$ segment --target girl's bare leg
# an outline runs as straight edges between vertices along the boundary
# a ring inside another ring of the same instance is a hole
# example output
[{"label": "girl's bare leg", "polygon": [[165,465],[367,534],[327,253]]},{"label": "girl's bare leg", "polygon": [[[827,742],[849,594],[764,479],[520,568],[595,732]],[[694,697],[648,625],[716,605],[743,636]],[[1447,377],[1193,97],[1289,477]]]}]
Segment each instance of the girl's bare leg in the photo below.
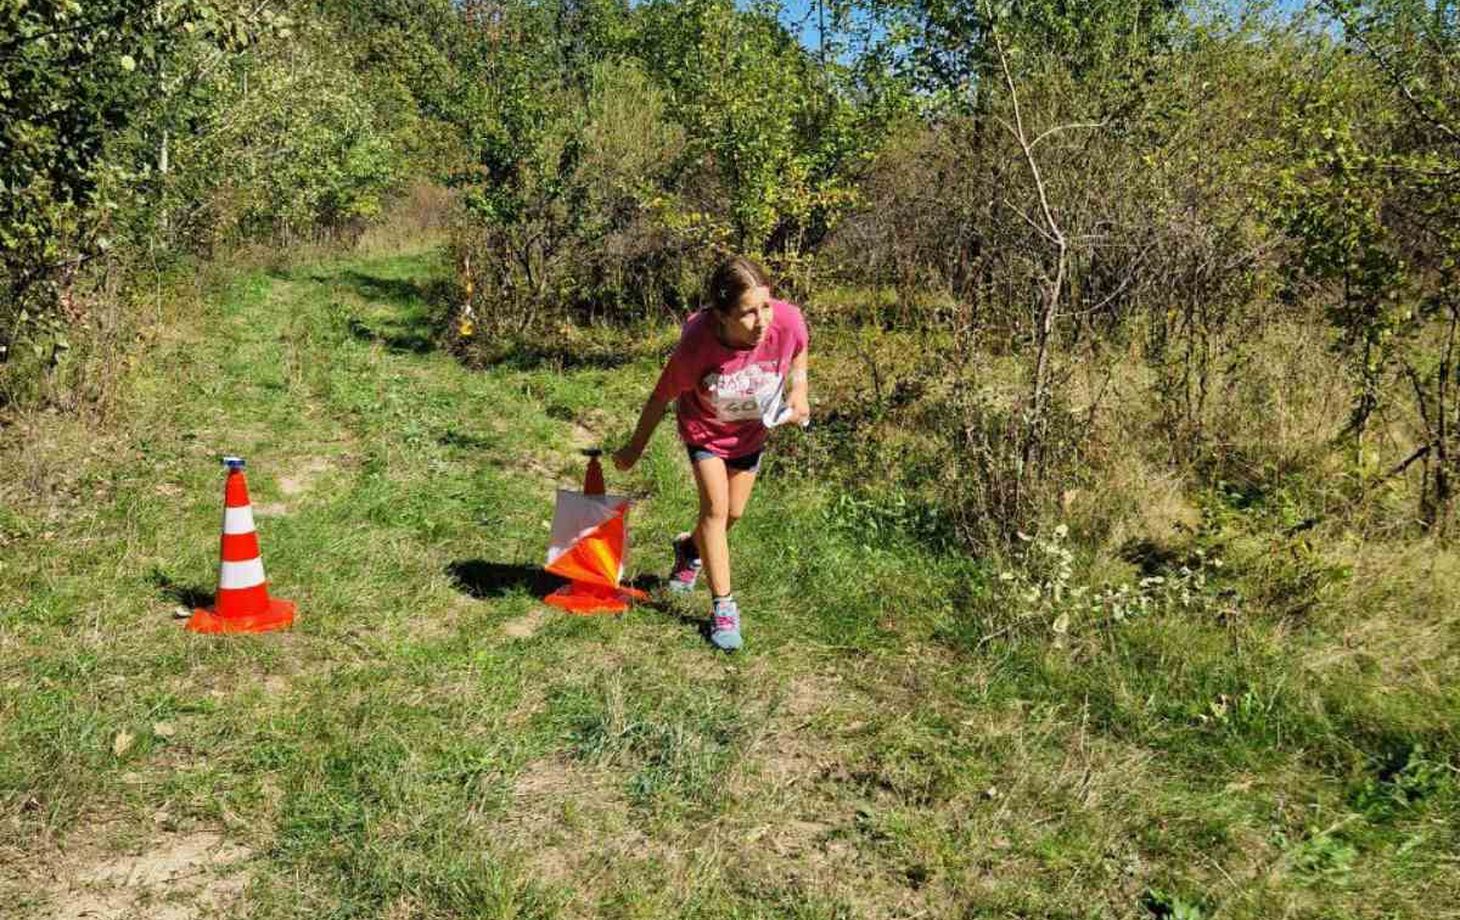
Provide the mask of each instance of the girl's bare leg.
[{"label": "girl's bare leg", "polygon": [[[720,596],[729,595],[731,587],[728,541],[725,537],[743,515],[756,480],[757,472],[730,469],[719,458],[708,458],[693,464],[700,500],[700,516],[692,535],[713,594]],[[709,549],[706,542],[707,530],[711,533]],[[723,553],[714,549],[716,545],[723,546]]]},{"label": "girl's bare leg", "polygon": [[731,593],[729,553],[726,535],[729,524],[731,502],[727,468],[722,458],[710,457],[694,462],[693,467],[700,498],[699,520],[693,534],[712,593],[716,596],[725,596]]},{"label": "girl's bare leg", "polygon": [[727,534],[743,515],[757,477],[757,471],[727,469],[728,489],[728,511],[726,524]]}]

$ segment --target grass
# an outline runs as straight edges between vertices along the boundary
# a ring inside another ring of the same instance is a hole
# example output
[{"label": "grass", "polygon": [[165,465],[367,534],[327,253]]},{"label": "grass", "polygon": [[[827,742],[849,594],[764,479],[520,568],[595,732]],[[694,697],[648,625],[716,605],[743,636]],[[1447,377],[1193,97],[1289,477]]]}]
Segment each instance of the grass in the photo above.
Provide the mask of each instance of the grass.
[{"label": "grass", "polygon": [[[1185,603],[1166,591],[1129,619],[1082,613],[1059,633],[986,564],[933,548],[896,508],[845,495],[775,456],[734,546],[749,648],[734,658],[711,653],[696,627],[705,601],[641,608],[622,618],[573,619],[544,609],[532,594],[554,490],[580,477],[577,447],[620,439],[657,370],[653,348],[622,362],[555,360],[544,351],[473,371],[437,348],[432,284],[445,272],[435,251],[375,249],[373,254],[225,274],[169,324],[130,376],[107,425],[57,415],[24,416],[0,434],[0,890],[20,917],[62,913],[105,888],[94,867],[162,849],[185,834],[216,833],[248,855],[208,875],[247,885],[245,898],[160,882],[102,894],[146,917],[171,906],[256,917],[885,917],[1444,917],[1460,903],[1457,818],[1457,563],[1448,549],[1353,547],[1335,532],[1305,555],[1275,541],[1261,501],[1207,496],[1201,541],[1228,564]],[[223,452],[244,454],[272,591],[299,603],[300,620],[290,633],[220,639],[184,633],[171,611],[212,592]],[[682,455],[666,429],[636,472],[613,483],[641,498],[631,517],[636,572],[659,572],[694,500]],[[1071,579],[1130,566],[1080,557]],[[1053,597],[1049,574],[1032,572],[1019,587]]]}]

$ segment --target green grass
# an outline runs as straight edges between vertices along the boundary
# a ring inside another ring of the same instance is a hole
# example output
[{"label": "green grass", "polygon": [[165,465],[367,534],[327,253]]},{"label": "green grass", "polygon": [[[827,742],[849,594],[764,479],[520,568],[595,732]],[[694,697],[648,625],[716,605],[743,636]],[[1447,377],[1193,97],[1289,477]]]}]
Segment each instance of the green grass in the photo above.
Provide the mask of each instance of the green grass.
[{"label": "green grass", "polygon": [[[735,658],[712,653],[696,627],[705,599],[638,609],[623,618],[574,619],[542,608],[531,592],[555,489],[581,476],[577,447],[621,439],[657,370],[652,347],[619,368],[508,360],[474,371],[435,347],[437,255],[427,251],[227,275],[171,325],[128,380],[114,420],[27,416],[0,435],[0,890],[24,917],[56,911],[88,867],[207,830],[248,849],[231,873],[247,881],[247,897],[218,900],[222,912],[259,917],[861,917],[1443,917],[1460,904],[1453,556],[1436,549],[1429,580],[1406,581],[1407,564],[1371,582],[1271,548],[1252,511],[1222,505],[1212,537],[1230,564],[1191,608],[1163,605],[1123,623],[1081,622],[1060,642],[1001,591],[993,567],[934,549],[890,510],[845,495],[774,457],[733,546],[749,647]],[[218,454],[244,454],[272,590],[300,606],[293,631],[256,637],[198,638],[170,617],[175,606],[213,591],[221,479]],[[641,498],[631,516],[635,572],[659,573],[694,504],[686,463],[666,424],[640,468],[613,484]],[[1220,614],[1225,590],[1255,596],[1238,622]],[[126,895],[146,900],[193,897],[160,889]],[[1377,622],[1417,641],[1394,644]]]}]

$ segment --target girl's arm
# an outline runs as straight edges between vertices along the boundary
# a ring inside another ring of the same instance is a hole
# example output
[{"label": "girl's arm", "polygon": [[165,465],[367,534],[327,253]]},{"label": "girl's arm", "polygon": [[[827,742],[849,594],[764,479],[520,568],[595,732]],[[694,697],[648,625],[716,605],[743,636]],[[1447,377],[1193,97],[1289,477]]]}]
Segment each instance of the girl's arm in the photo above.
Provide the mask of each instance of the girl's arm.
[{"label": "girl's arm", "polygon": [[682,330],[680,341],[664,366],[653,390],[643,406],[635,431],[628,443],[615,452],[612,459],[617,469],[625,473],[636,464],[670,403],[681,393],[691,388],[696,378],[693,364],[689,358],[689,346]]},{"label": "girl's arm", "polygon": [[808,352],[804,349],[793,358],[790,372],[791,388],[789,402],[792,411],[791,422],[797,424],[803,424],[810,419],[808,369]]},{"label": "girl's arm", "polygon": [[668,406],[669,400],[660,398],[657,388],[655,393],[651,394],[642,409],[635,431],[628,444],[616,451],[613,456],[614,465],[620,471],[627,472],[636,464]]}]

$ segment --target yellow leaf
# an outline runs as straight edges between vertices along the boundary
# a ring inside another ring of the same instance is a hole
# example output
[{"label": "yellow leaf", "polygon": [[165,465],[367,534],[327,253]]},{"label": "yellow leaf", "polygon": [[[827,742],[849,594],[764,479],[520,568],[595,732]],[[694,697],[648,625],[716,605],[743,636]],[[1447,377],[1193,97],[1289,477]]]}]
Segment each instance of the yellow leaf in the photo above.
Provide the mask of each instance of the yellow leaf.
[{"label": "yellow leaf", "polygon": [[119,758],[123,756],[127,750],[131,747],[135,739],[133,734],[127,731],[121,731],[115,736],[113,746],[113,752],[115,756]]}]

